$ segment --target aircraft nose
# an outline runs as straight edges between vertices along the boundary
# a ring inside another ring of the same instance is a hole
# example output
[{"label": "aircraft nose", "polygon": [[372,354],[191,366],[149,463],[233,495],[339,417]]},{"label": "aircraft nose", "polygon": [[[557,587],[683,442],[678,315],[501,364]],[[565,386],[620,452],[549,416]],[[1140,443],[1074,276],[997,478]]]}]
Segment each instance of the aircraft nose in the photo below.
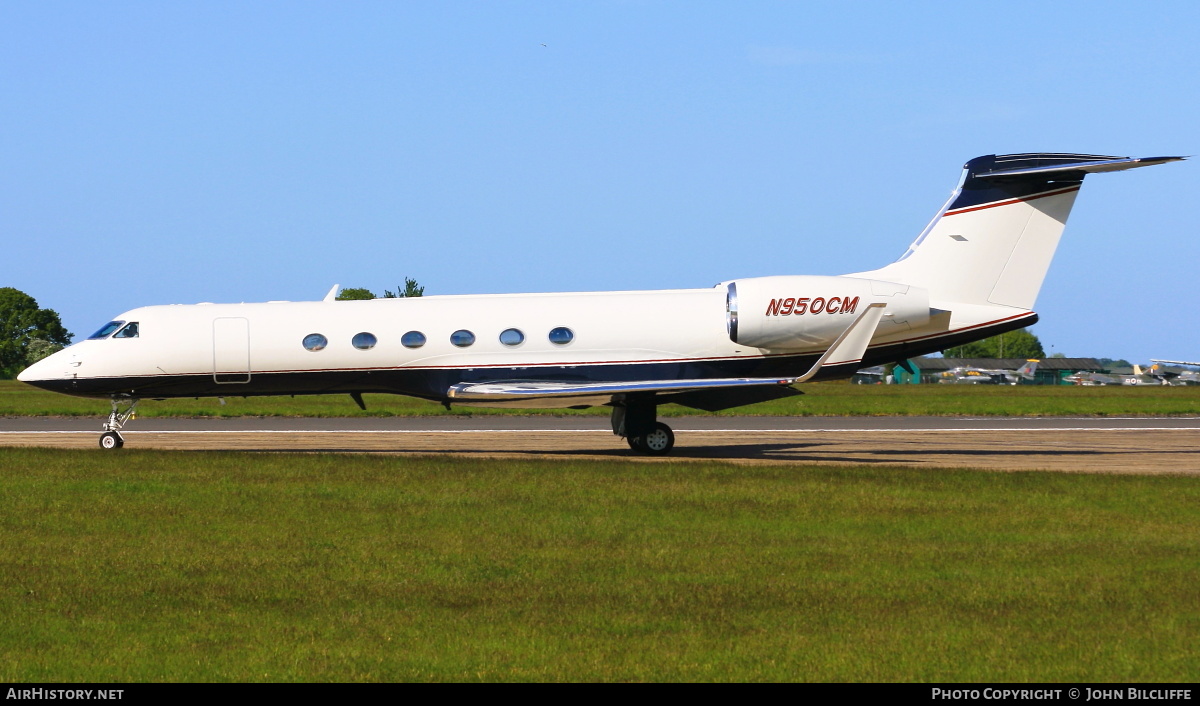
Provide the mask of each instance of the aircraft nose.
[{"label": "aircraft nose", "polygon": [[21,382],[29,383],[40,381],[40,379],[46,379],[59,376],[53,376],[50,372],[50,365],[53,365],[49,358],[54,358],[52,354],[50,357],[42,359],[31,365],[24,370],[17,373],[17,378]]},{"label": "aircraft nose", "polygon": [[41,370],[45,367],[41,364],[45,361],[39,361],[21,371],[17,376],[18,381],[29,383],[40,378]]},{"label": "aircraft nose", "polygon": [[59,351],[41,360],[36,362],[19,373],[17,377],[18,381],[35,384],[40,381],[55,380],[69,377],[68,355],[63,351]]}]

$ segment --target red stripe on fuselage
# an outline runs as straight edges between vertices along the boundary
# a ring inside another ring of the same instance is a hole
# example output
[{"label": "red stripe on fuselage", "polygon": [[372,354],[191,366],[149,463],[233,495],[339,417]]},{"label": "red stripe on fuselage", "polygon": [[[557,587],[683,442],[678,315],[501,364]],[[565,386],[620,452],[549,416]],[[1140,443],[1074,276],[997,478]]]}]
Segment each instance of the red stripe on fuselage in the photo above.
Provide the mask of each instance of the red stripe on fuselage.
[{"label": "red stripe on fuselage", "polygon": [[993,208],[1022,202],[1029,201],[1079,190],[1081,187],[1079,185],[1071,187],[1043,193],[1032,196],[1013,199],[995,202],[978,206],[948,211],[942,215],[946,216],[958,215],[975,211]]}]

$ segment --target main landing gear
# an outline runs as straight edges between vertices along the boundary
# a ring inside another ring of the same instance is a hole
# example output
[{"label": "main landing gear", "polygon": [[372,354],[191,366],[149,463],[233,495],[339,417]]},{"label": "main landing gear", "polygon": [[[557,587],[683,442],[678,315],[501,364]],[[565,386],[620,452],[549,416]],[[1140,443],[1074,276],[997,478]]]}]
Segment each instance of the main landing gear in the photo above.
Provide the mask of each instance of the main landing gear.
[{"label": "main landing gear", "polygon": [[656,405],[653,393],[628,395],[622,400],[614,400],[611,420],[614,434],[625,438],[631,449],[638,453],[650,455],[665,455],[670,452],[674,444],[674,434],[669,426],[656,420]]},{"label": "main landing gear", "polygon": [[[121,448],[124,444],[124,440],[120,433],[120,431],[126,423],[136,417],[136,408],[139,401],[137,398],[113,396],[111,401],[112,411],[103,427],[104,431],[99,440],[99,444],[101,448],[108,450]],[[127,406],[122,410],[120,406],[122,401],[127,402]]]}]

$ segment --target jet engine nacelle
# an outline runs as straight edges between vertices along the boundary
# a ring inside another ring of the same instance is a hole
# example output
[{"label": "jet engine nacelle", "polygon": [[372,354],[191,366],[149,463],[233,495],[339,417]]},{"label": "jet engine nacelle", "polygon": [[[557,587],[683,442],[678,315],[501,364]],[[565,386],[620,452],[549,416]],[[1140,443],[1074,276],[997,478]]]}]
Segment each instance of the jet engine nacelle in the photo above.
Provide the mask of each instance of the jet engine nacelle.
[{"label": "jet engine nacelle", "polygon": [[778,276],[738,280],[727,283],[727,326],[731,340],[739,344],[760,348],[789,350],[828,347],[870,303],[880,302],[886,305],[885,312],[874,339],[919,327],[927,323],[930,317],[928,290],[898,283],[858,278],[826,276]]}]

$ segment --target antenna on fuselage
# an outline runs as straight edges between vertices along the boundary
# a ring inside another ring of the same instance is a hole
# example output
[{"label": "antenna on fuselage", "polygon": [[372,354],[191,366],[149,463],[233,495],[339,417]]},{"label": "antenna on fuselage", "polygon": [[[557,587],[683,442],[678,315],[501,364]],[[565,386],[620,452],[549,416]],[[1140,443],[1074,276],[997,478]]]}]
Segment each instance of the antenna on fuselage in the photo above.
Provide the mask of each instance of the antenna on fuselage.
[{"label": "antenna on fuselage", "polygon": [[340,289],[340,284],[335,284],[323,299],[324,302],[334,301]]}]

